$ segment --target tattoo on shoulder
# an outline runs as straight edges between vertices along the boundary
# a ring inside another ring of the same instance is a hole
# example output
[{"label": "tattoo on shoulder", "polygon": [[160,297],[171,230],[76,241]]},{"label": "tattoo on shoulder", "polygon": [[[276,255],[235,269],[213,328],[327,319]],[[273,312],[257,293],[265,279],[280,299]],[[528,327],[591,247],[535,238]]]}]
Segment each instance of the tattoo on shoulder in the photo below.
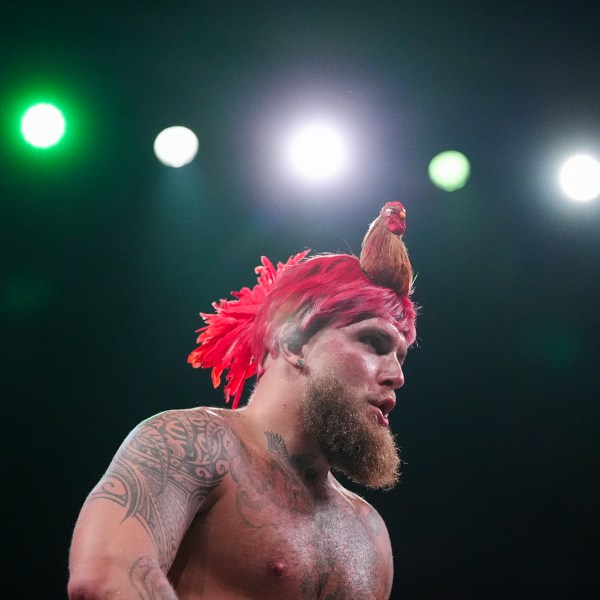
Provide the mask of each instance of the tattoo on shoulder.
[{"label": "tattoo on shoulder", "polygon": [[204,500],[220,483],[229,471],[229,461],[236,442],[229,430],[215,414],[200,412],[190,414],[179,411],[165,413],[152,418],[138,426],[125,441],[117,453],[105,475],[87,499],[105,498],[127,509],[123,520],[134,517],[140,521],[154,542],[161,559],[161,567],[167,568],[173,560],[179,543],[189,524]]}]

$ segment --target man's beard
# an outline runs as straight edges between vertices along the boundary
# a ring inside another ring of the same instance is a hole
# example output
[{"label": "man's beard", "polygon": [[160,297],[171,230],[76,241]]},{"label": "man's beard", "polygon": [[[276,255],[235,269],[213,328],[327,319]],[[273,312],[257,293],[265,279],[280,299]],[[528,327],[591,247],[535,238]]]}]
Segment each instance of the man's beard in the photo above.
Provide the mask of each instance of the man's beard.
[{"label": "man's beard", "polygon": [[301,410],[302,425],[321,450],[332,468],[342,473],[351,480],[371,488],[391,489],[398,481],[401,461],[394,437],[389,430],[379,424],[376,415],[370,415],[368,399],[352,392],[351,388],[331,375],[323,375],[314,379],[309,383]]}]

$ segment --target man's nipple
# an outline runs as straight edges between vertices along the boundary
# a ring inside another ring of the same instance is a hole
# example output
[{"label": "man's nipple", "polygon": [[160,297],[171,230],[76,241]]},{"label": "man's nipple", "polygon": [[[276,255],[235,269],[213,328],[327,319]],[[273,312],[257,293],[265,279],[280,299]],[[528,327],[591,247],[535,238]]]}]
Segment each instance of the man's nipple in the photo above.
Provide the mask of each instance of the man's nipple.
[{"label": "man's nipple", "polygon": [[285,561],[281,559],[275,559],[269,561],[268,565],[268,569],[269,575],[276,577],[282,577],[286,573],[287,569],[287,565]]}]

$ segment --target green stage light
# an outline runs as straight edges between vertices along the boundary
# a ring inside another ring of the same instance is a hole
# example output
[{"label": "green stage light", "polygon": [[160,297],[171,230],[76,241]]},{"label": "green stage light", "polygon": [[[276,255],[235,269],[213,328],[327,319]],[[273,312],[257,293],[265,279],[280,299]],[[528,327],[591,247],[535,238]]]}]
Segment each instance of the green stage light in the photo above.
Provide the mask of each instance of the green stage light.
[{"label": "green stage light", "polygon": [[43,103],[39,103],[29,108],[22,117],[21,124],[21,131],[24,138],[31,145],[38,148],[48,148],[58,143],[64,134],[66,126],[64,117],[60,110],[51,104]]},{"label": "green stage light", "polygon": [[445,151],[434,157],[430,162],[428,171],[430,179],[435,185],[441,189],[449,192],[457,190],[465,186],[470,175],[470,164],[467,158],[461,153],[457,151]]}]

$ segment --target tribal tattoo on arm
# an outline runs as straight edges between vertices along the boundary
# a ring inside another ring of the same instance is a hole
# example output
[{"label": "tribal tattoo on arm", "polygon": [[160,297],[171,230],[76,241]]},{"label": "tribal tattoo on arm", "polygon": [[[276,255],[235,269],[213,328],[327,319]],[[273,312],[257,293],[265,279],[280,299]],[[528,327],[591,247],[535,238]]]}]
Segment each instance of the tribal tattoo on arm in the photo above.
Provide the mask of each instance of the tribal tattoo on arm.
[{"label": "tribal tattoo on arm", "polygon": [[163,574],[156,560],[150,557],[142,556],[134,563],[129,571],[129,579],[133,588],[135,589],[139,596],[140,600],[177,600],[177,597],[173,589]]},{"label": "tribal tattoo on arm", "polygon": [[105,475],[89,496],[87,501],[98,498],[107,499],[126,509],[123,521],[134,517],[142,524],[156,547],[161,569],[166,572],[175,557],[180,542],[191,521],[207,497],[219,484],[229,471],[229,462],[234,443],[233,437],[221,419],[209,412],[200,411],[193,413],[171,411],[156,416],[140,424],[127,438],[117,453]]}]

